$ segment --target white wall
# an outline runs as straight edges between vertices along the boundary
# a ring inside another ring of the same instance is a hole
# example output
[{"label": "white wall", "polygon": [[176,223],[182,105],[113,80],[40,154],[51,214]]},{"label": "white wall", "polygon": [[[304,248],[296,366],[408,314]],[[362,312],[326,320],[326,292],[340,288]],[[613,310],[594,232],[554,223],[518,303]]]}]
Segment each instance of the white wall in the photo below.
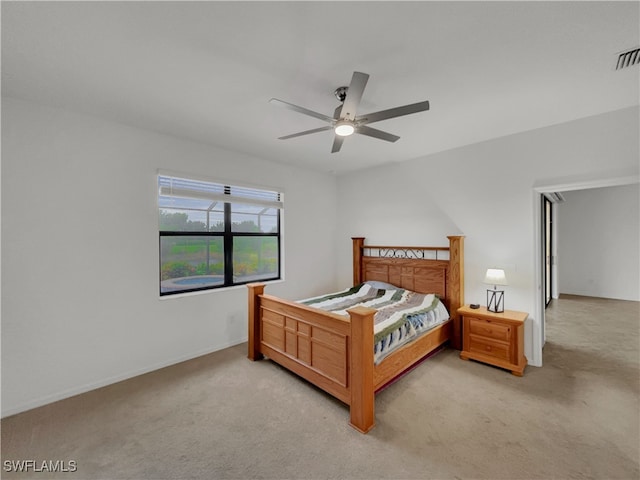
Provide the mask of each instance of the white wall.
[{"label": "white wall", "polygon": [[640,189],[638,184],[573,191],[563,193],[566,201],[558,206],[558,259],[559,289],[561,293],[640,301]]},{"label": "white wall", "polygon": [[[481,283],[486,269],[493,265],[505,268],[509,283],[505,290],[505,308],[530,312],[526,330],[525,351],[531,365],[542,365],[541,324],[536,312],[540,288],[535,248],[538,225],[535,217],[540,195],[534,194],[534,187],[584,176],[602,178],[638,175],[638,108],[631,108],[509,136],[408,161],[345,175],[338,179],[339,211],[337,238],[359,235],[376,244],[385,243],[417,245],[447,245],[446,235],[465,234],[465,296],[467,302],[485,303],[487,286]],[[338,279],[343,284],[349,284],[350,274],[349,249],[341,243],[338,252]]]},{"label": "white wall", "polygon": [[48,108],[10,98],[2,98],[2,410],[4,416],[247,340],[245,287],[163,300],[158,296],[157,168],[264,186],[283,187],[285,194],[284,235],[285,281],[267,287],[268,292],[294,299],[317,294],[335,287],[335,270],[331,261],[335,244],[336,178],[291,167],[54,108]]}]

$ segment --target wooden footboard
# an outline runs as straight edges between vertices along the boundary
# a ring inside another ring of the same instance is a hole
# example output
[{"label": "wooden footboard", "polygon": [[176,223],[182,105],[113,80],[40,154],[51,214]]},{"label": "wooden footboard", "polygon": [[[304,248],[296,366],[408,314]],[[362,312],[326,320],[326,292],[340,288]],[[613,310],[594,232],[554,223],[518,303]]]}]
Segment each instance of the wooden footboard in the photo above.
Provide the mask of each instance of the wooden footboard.
[{"label": "wooden footboard", "polygon": [[375,393],[410,368],[418,361],[448,341],[450,337],[452,321],[448,321],[391,354],[378,365],[374,365],[374,355],[373,320],[376,310],[359,306],[349,310],[349,318],[264,294],[264,284],[249,284],[249,334],[248,357],[252,360],[260,360],[264,355],[350,406],[350,425],[361,432],[366,433],[375,425],[374,406]]},{"label": "wooden footboard", "polygon": [[374,425],[374,388],[373,323],[374,309],[358,307],[349,310],[350,319],[264,294],[264,284],[249,284],[249,336],[248,357],[252,360],[258,360],[264,355],[307,380],[350,406],[351,425],[358,430],[367,433]]}]

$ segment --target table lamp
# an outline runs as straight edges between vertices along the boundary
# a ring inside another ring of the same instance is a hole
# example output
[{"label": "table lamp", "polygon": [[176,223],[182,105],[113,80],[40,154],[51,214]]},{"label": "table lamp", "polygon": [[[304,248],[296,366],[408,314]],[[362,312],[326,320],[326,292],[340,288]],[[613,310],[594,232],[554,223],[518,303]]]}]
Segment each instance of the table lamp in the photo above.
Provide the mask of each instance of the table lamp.
[{"label": "table lamp", "polygon": [[500,269],[489,268],[486,273],[485,278],[483,283],[493,285],[493,289],[487,289],[487,309],[492,312],[499,313],[504,311],[504,290],[497,290],[498,285],[502,286],[507,285],[506,277],[504,270]]}]

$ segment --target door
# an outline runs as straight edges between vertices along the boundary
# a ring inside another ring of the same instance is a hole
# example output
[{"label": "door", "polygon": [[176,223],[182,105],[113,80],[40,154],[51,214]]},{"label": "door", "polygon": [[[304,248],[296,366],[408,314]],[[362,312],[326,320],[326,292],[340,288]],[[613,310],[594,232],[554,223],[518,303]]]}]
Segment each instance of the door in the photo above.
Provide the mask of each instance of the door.
[{"label": "door", "polygon": [[553,258],[552,251],[552,233],[553,213],[552,202],[542,194],[542,220],[543,224],[542,227],[543,237],[542,242],[543,246],[544,270],[543,274],[544,284],[545,309],[548,306],[552,298],[552,262]]}]

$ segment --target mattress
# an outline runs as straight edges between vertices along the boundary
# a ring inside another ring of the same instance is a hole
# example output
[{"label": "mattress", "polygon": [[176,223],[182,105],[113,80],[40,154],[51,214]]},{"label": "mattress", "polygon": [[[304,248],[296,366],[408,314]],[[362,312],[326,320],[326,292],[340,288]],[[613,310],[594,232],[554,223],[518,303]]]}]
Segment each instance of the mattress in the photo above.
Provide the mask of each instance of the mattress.
[{"label": "mattress", "polygon": [[378,364],[392,352],[449,319],[449,313],[437,295],[419,293],[378,282],[366,282],[345,290],[297,301],[305,305],[342,315],[348,316],[347,309],[359,306],[377,309],[374,318],[374,363]]}]

